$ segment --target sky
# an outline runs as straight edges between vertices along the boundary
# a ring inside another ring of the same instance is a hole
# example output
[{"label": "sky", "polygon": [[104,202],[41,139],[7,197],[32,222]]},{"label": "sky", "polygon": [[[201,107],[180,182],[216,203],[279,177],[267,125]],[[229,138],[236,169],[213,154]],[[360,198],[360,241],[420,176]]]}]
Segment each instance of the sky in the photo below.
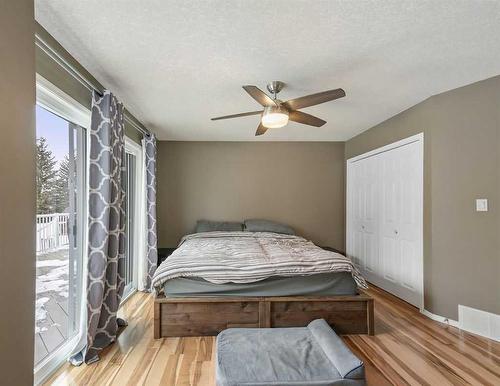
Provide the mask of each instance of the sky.
[{"label": "sky", "polygon": [[36,135],[37,139],[44,136],[47,140],[48,146],[58,163],[63,160],[65,156],[69,151],[68,122],[56,115],[48,111],[37,105],[36,108]]}]

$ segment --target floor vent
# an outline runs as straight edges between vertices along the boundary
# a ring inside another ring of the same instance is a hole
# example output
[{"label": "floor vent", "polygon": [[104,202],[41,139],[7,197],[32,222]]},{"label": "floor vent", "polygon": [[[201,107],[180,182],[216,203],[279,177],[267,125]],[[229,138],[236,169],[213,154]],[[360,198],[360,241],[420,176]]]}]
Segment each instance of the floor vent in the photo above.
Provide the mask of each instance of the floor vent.
[{"label": "floor vent", "polygon": [[459,328],[463,330],[477,334],[500,342],[500,315],[495,314],[476,309],[461,305],[459,305]]}]

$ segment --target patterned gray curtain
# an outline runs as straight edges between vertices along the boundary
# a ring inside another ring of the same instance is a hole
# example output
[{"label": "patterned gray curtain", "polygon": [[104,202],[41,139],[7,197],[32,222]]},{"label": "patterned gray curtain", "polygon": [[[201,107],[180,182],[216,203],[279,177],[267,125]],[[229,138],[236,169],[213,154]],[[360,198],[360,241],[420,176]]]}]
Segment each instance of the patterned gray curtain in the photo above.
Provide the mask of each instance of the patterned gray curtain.
[{"label": "patterned gray curtain", "polygon": [[146,289],[150,290],[152,278],[157,266],[157,242],[156,219],[156,140],[155,136],[152,134],[145,137],[145,152],[146,172],[147,206],[147,268]]},{"label": "patterned gray curtain", "polygon": [[93,96],[90,138],[89,209],[88,260],[87,293],[87,345],[85,351],[71,358],[74,365],[82,362],[91,363],[99,360],[98,352],[116,339],[118,327],[127,324],[116,316],[124,287],[125,217],[124,198],[125,192],[123,184],[125,169],[124,127],[123,106],[109,91],[105,91],[102,97],[94,92]]}]

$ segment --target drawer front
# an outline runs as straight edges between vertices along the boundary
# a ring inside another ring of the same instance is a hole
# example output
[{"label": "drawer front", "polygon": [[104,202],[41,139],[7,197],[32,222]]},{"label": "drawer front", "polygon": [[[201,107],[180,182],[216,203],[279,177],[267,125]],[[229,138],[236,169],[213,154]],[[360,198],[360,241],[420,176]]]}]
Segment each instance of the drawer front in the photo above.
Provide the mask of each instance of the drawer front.
[{"label": "drawer front", "polygon": [[234,327],[258,327],[259,321],[259,307],[258,302],[208,302],[206,303],[165,303],[161,304],[161,336],[193,336],[216,335],[221,331],[227,328]]},{"label": "drawer front", "polygon": [[330,302],[326,301],[303,302],[297,301],[285,302],[273,302],[271,305],[271,327],[298,327],[305,326],[313,320],[322,318],[326,320],[338,334],[366,334],[368,331],[368,318],[367,305],[365,301],[354,302],[350,301],[343,302],[341,301]]}]

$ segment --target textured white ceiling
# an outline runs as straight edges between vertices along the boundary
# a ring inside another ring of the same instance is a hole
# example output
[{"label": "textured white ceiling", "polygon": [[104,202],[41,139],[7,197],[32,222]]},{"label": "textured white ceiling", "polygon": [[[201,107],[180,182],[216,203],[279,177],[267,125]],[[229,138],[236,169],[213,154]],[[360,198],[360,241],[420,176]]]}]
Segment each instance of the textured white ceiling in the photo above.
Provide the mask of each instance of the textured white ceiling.
[{"label": "textured white ceiling", "polygon": [[[363,131],[434,94],[500,74],[500,1],[462,0],[301,1],[297,0],[222,1],[100,0],[73,1],[63,0],[36,0],[36,19],[103,84],[117,94],[129,109],[161,139],[180,140],[262,140],[343,141]],[[327,124],[320,128],[291,123],[284,128],[270,130],[262,137],[253,137],[260,117],[256,116],[213,122],[210,117],[255,110],[260,106],[240,88],[245,84],[254,84],[263,89],[269,80],[282,80],[288,84],[279,97],[284,100],[342,86],[348,97],[304,110],[326,120]]]}]

